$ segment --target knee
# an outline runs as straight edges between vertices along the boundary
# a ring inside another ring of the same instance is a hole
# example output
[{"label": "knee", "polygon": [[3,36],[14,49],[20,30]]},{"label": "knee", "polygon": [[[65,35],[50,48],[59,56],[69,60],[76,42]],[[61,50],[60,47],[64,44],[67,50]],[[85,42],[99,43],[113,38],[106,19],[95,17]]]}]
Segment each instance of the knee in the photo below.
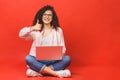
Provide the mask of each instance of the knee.
[{"label": "knee", "polygon": [[29,64],[33,62],[34,57],[30,55],[27,55],[25,59],[26,63]]},{"label": "knee", "polygon": [[63,59],[66,63],[71,63],[71,59],[70,56],[66,55],[68,56],[64,56]]}]

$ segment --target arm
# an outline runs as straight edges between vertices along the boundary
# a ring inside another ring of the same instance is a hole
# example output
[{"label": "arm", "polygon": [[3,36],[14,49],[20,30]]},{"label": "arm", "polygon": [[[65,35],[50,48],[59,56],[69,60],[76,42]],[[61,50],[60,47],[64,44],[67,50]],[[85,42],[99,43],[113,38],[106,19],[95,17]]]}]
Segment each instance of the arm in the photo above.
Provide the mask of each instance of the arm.
[{"label": "arm", "polygon": [[19,33],[19,37],[22,38],[26,39],[27,40],[32,40],[33,38],[33,33],[30,27],[25,27],[21,29]]},{"label": "arm", "polygon": [[40,23],[39,25],[39,20],[37,20],[37,22],[34,26],[30,27],[24,27],[24,28],[20,30],[19,35],[19,37],[27,39],[27,40],[34,39],[34,32],[36,31],[40,31],[42,25]]},{"label": "arm", "polygon": [[65,55],[66,49],[64,38],[63,32],[61,28],[59,28],[60,34],[60,39],[61,37],[60,44],[62,46],[63,46],[62,52],[64,56]]}]

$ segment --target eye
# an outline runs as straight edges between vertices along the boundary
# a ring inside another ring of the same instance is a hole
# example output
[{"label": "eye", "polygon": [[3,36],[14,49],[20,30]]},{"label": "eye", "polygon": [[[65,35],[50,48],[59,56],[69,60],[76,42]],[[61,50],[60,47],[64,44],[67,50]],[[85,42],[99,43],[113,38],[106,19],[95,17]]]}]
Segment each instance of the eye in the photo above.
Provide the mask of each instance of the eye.
[{"label": "eye", "polygon": [[47,17],[45,16],[52,17],[52,14],[43,14],[43,16],[44,16]]}]

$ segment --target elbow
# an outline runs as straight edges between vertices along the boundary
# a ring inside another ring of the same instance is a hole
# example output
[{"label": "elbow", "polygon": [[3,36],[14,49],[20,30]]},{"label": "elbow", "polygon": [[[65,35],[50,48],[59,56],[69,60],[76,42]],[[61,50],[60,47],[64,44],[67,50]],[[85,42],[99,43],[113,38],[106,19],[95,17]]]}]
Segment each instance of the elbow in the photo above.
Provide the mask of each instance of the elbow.
[{"label": "elbow", "polygon": [[20,32],[18,36],[21,38],[22,36]]},{"label": "elbow", "polygon": [[21,32],[17,35],[21,38],[23,37]]}]

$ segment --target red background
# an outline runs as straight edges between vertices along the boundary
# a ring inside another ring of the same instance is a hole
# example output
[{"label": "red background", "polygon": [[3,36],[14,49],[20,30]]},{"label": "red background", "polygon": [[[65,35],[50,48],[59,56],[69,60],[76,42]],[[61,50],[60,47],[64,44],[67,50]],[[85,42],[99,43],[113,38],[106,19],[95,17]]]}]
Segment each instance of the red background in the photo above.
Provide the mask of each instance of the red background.
[{"label": "red background", "polygon": [[[22,75],[25,71],[25,63],[24,59],[25,57],[28,53],[30,48],[31,42],[32,41],[25,41],[19,38],[18,36],[19,30],[25,26],[30,26],[32,23],[35,14],[38,10],[40,8],[48,4],[54,6],[55,9],[57,13],[60,23],[61,26],[63,30],[67,49],[67,54],[71,55],[72,61],[70,68],[74,71],[73,72],[74,75],[80,76],[84,74],[85,75],[85,79],[88,80],[93,79],[98,80],[97,77],[101,80],[112,79],[118,79],[118,77],[120,70],[120,1],[118,0],[0,0],[0,46],[0,56],[0,68],[0,72],[1,78],[7,78],[5,74],[10,74],[10,72],[14,72],[12,76],[17,73],[19,73],[16,78],[22,76]],[[12,79],[13,77],[8,76]],[[81,74],[77,74],[77,72],[79,73]],[[76,74],[74,74],[75,71]]]}]

